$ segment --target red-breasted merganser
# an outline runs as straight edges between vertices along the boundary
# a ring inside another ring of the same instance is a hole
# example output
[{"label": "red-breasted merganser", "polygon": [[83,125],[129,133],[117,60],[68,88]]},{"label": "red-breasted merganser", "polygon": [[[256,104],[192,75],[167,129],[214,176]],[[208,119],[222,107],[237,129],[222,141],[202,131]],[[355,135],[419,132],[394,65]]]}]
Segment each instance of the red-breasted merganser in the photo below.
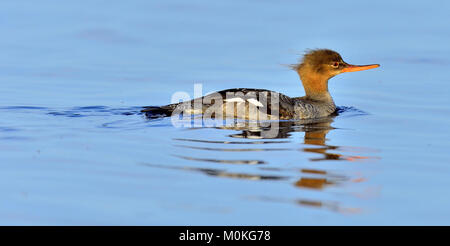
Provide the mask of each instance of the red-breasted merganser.
[{"label": "red-breasted merganser", "polygon": [[302,97],[296,97],[292,98],[277,92],[261,89],[256,89],[240,88],[224,90],[185,102],[171,104],[160,107],[145,107],[142,111],[148,117],[152,118],[156,116],[169,116],[175,113],[192,114],[201,114],[216,118],[220,116],[248,119],[310,119],[324,117],[331,115],[336,111],[336,106],[328,90],[328,80],[338,74],[348,72],[360,71],[379,67],[379,64],[365,65],[351,65],[343,61],[339,53],[328,49],[318,49],[307,52],[300,63],[291,66],[299,75],[303,85],[306,95]]}]

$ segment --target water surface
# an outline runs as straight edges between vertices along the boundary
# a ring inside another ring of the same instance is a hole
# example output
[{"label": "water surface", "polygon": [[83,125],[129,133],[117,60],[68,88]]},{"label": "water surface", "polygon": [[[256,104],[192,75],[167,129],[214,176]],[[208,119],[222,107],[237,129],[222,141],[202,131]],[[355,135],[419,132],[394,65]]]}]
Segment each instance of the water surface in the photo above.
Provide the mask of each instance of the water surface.
[{"label": "water surface", "polygon": [[[0,224],[7,225],[372,225],[450,224],[450,191],[449,121],[450,110],[448,68],[450,61],[448,3],[397,2],[383,1],[367,3],[344,1],[323,3],[299,1],[228,1],[224,2],[194,1],[131,1],[120,3],[104,1],[46,1],[37,4],[25,1],[3,1],[0,5],[0,51],[1,88],[0,93],[0,192],[3,201],[0,206]],[[262,88],[278,91],[292,97],[304,95],[298,77],[284,65],[295,63],[306,48],[329,48],[340,52],[346,62],[358,64],[380,63],[382,67],[367,71],[340,75],[330,80],[330,90],[341,112],[338,116],[311,122],[282,122],[278,136],[271,138],[261,137],[259,131],[240,127],[173,127],[170,118],[147,120],[139,111],[142,106],[168,104],[174,92],[183,91],[193,94],[194,83],[202,83],[204,93],[235,87]]]}]

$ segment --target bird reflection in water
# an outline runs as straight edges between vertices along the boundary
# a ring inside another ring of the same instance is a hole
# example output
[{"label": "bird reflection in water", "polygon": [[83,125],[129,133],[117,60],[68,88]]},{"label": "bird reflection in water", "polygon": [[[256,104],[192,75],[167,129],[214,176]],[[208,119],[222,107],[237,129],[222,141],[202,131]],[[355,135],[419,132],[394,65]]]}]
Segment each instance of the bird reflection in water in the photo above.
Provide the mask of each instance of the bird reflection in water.
[{"label": "bird reflection in water", "polygon": [[[200,139],[180,138],[173,139],[176,147],[212,152],[218,151],[223,152],[247,152],[270,151],[301,151],[307,153],[312,153],[320,156],[309,158],[311,162],[326,161],[358,161],[372,158],[361,156],[352,156],[341,154],[347,149],[339,146],[327,145],[326,135],[334,129],[331,125],[333,117],[319,119],[298,121],[279,121],[278,133],[269,138],[263,134],[265,130],[240,124],[215,127],[219,129],[240,131],[227,136],[237,140],[224,141]],[[252,159],[228,160],[220,159],[215,157],[203,158],[195,156],[185,156],[178,154],[174,154],[175,157],[194,162],[204,162],[224,165],[217,168],[202,168],[187,166],[180,167],[146,164],[153,167],[168,168],[199,172],[209,176],[235,179],[259,181],[289,181],[297,188],[321,191],[329,187],[337,186],[350,182],[363,182],[363,178],[353,178],[347,175],[338,174],[333,171],[329,171],[312,168],[291,168],[273,167],[265,160]],[[339,212],[352,212],[359,211],[358,209],[341,207],[338,202],[322,201],[311,199],[289,199],[289,202],[303,206],[321,208]],[[254,165],[256,169],[252,169],[258,174],[252,174],[233,171],[228,171],[227,168],[236,165]],[[286,143],[292,143],[292,134],[297,132],[304,132],[303,143],[304,147],[296,149]],[[259,200],[285,202],[287,199],[264,197],[255,198]],[[272,144],[285,144],[291,148],[272,148]],[[239,146],[245,148],[226,148],[222,145]],[[264,171],[270,172],[270,175],[265,175]],[[206,148],[199,145],[208,144]]]},{"label": "bird reflection in water", "polygon": [[[309,159],[312,161],[335,160],[357,161],[358,160],[370,159],[370,157],[360,156],[348,156],[341,154],[328,152],[331,151],[339,151],[341,147],[326,144],[326,136],[330,130],[335,129],[330,125],[333,121],[333,117],[328,117],[326,118],[310,120],[294,121],[295,122],[290,121],[278,122],[280,123],[278,134],[271,138],[276,139],[290,138],[292,132],[305,132],[304,141],[304,145],[311,145],[311,147],[306,147],[301,149],[302,151],[312,153],[321,154],[321,157],[313,158]],[[240,133],[228,135],[231,137],[236,138],[263,139],[266,137],[261,135],[265,132],[258,129],[249,130],[244,127],[221,127],[221,129],[243,130]]]}]

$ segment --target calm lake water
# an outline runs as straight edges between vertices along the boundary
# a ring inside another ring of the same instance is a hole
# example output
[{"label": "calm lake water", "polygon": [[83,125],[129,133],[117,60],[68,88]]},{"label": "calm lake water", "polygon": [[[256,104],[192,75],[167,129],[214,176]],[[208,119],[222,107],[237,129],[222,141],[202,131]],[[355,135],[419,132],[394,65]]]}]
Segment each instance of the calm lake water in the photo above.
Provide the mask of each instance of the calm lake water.
[{"label": "calm lake water", "polygon": [[[107,1],[47,1],[37,3],[30,1],[1,1],[0,6],[0,196],[0,224],[5,225],[429,225],[450,225],[450,96],[450,32],[449,3],[445,1],[428,2],[414,1],[403,2],[379,1],[367,3],[350,1],[320,2],[294,1],[129,1],[118,3]],[[193,95],[194,83],[202,83],[204,93],[235,87],[262,88],[273,90],[295,97],[304,95],[297,74],[284,65],[295,63],[306,48],[329,48],[340,52],[346,62],[358,64],[380,63],[382,67],[372,70],[340,75],[330,80],[330,91],[342,112],[339,116],[309,124],[281,123],[279,135],[266,140],[250,129],[196,128],[175,128],[169,118],[149,120],[139,113],[142,106],[169,104],[174,92],[183,91]]]}]

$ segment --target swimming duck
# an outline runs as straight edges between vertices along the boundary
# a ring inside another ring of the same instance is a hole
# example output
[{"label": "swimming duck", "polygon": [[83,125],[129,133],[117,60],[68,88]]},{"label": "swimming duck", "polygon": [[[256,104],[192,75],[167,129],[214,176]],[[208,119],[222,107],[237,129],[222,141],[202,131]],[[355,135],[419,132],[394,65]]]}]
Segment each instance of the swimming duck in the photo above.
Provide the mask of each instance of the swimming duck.
[{"label": "swimming duck", "polygon": [[247,119],[267,119],[274,120],[278,119],[282,120],[293,119],[311,119],[329,116],[335,113],[336,107],[328,89],[328,80],[337,75],[342,73],[359,71],[371,69],[379,67],[379,64],[363,65],[352,65],[345,62],[339,53],[329,49],[316,49],[306,53],[299,64],[292,65],[291,68],[297,72],[302,82],[306,96],[300,97],[289,97],[283,94],[269,90],[259,89],[243,88],[227,89],[185,102],[171,104],[160,107],[145,107],[142,111],[148,117],[152,118],[156,116],[170,116],[175,113],[190,114],[206,114],[211,117],[231,117]]}]

